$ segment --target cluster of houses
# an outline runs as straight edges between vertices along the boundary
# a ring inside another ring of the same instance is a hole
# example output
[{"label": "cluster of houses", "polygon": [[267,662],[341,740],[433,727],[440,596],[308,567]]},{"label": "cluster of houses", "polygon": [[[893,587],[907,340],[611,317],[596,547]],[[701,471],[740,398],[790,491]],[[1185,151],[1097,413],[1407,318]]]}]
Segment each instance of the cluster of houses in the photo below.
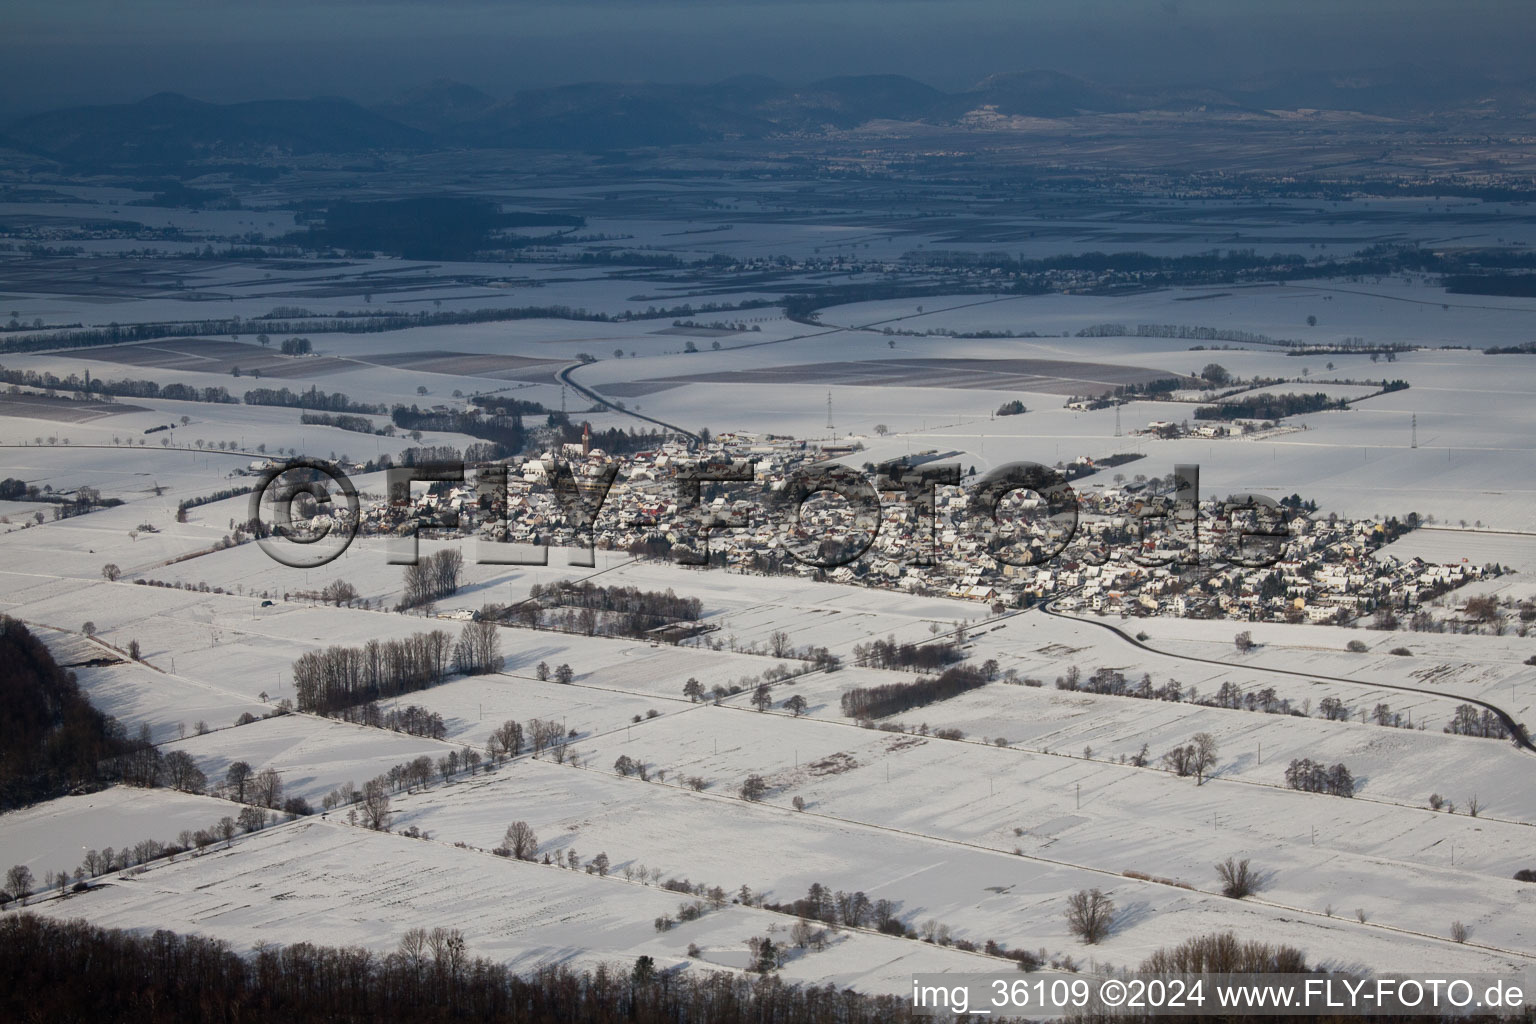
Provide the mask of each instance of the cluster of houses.
[{"label": "cluster of houses", "polygon": [[[846,447],[775,436],[725,434],[697,446],[675,439],[618,460],[585,442],[507,462],[505,489],[496,478],[437,485],[403,503],[374,502],[361,508],[363,533],[398,533],[413,530],[515,544],[586,545],[699,564],[707,537],[708,564],[730,571],[796,574],[836,582],[1019,607],[1053,599],[1058,607],[1106,614],[1321,622],[1344,621],[1384,609],[1411,611],[1430,598],[1499,570],[1496,566],[1434,564],[1379,555],[1376,550],[1417,523],[1292,517],[1264,566],[1230,564],[1211,558],[1236,527],[1218,503],[1201,503],[1198,550],[1192,555],[1187,521],[1145,529],[1147,510],[1166,500],[1173,477],[1096,482],[1093,461],[1085,456],[1064,467],[1077,481],[1077,529],[1048,517],[1039,497],[1016,491],[999,512],[1001,527],[973,501],[975,475],[962,476],[960,485],[931,488],[931,513],[882,471],[866,464],[862,474],[879,496],[879,532],[850,527],[850,504],[841,499],[807,501],[796,511],[778,499],[797,472],[851,454]],[[697,502],[685,498],[676,475],[682,467],[739,465],[751,461],[751,481],[702,484]],[[614,478],[589,529],[580,529],[577,501],[591,507],[609,474]],[[577,482],[581,497],[555,494],[561,477]],[[935,464],[956,453],[924,453],[909,462]],[[1033,552],[1039,564],[1016,565]]]}]

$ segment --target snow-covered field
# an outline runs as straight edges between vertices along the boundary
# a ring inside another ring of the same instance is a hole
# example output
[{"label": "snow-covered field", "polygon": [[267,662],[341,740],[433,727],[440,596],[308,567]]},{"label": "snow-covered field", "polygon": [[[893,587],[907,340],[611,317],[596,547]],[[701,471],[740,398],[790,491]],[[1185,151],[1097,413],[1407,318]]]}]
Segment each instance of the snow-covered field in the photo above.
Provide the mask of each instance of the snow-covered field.
[{"label": "snow-covered field", "polygon": [[[195,506],[177,523],[177,503],[253,482],[238,473],[265,450],[365,460],[418,442],[301,424],[298,409],[144,400],[132,411],[68,422],[0,404],[0,475],[65,492],[89,485],[125,504],[57,522],[35,501],[0,503],[0,610],[30,624],[103,712],[192,757],[214,783],[235,760],[278,771],[286,794],[311,801],[417,758],[484,746],[504,720],[561,722],[578,764],[528,758],[392,794],[391,835],[348,825],[344,809],[293,821],[34,907],[103,924],[207,932],[241,946],[302,940],[390,950],[409,927],[462,927],[472,952],[527,966],[656,957],[660,964],[743,969],[747,936],[786,934],[794,918],[736,902],[665,932],[652,926],[684,897],[631,877],[638,866],[787,903],[816,883],[889,901],[910,928],[938,920],[959,938],[1131,966],[1157,948],[1217,929],[1302,947],[1312,963],[1338,968],[1495,970],[1536,964],[1536,887],[1511,877],[1536,865],[1536,758],[1508,743],[1442,733],[1462,700],[1485,700],[1530,723],[1536,710],[1530,638],[1157,618],[1103,621],[1145,641],[1143,648],[1092,621],[808,580],[679,567],[601,551],[588,569],[553,551],[547,567],[478,564],[468,541],[461,589],[436,604],[437,618],[394,613],[404,581],[379,540],[363,539],[322,570],[288,569],[251,544],[214,550],[248,509],[244,496]],[[93,349],[6,355],[6,368],[225,387],[316,387],[367,402],[458,406],[453,391],[510,394],[607,426],[649,426],[561,387],[551,374],[591,353],[573,378],[644,413],[685,427],[827,436],[860,442],[855,465],[929,449],[956,450],[969,467],[1141,451],[1134,473],[1199,462],[1204,492],[1298,493],[1343,516],[1435,516],[1382,555],[1505,564],[1517,571],[1466,590],[1519,600],[1536,594],[1536,357],[1479,351],[1531,338],[1536,301],[1449,295],[1421,277],[1093,295],[935,296],[825,308],[818,328],[763,308],[720,315],[758,327],[709,341],[669,331],[669,321],[531,320],[314,337],[317,355],[255,380],[224,365],[247,351],[163,370]],[[298,713],[263,718],[294,697],[292,662],[308,650],[462,627],[462,613],[527,597],[533,585],[584,578],[697,598],[722,650],[503,627],[504,669],[384,701],[440,714],[446,738],[437,741]],[[613,313],[672,301],[694,283],[557,264],[430,264],[355,259],[329,293],[321,267],[265,278],[238,264],[198,263],[186,294],[9,297],[21,318],[93,324],[260,314],[295,303],[319,312],[562,304]],[[822,383],[825,363],[1028,358],[1193,374],[1213,360],[1237,375],[1287,378],[1268,393],[1316,391],[1356,400],[1350,409],[1290,418],[1287,431],[1252,438],[1161,440],[1137,432],[1151,420],[1193,420],[1193,406],[1135,400],[1116,410],[1075,411],[1056,390]],[[839,709],[846,689],[913,681],[913,674],[853,666],[774,685],[771,713],[752,711],[746,691],[717,705],[684,698],[685,680],[730,687],[781,663],[764,654],[775,632],[844,657],[875,637],[917,643],[966,624],[966,657],[1045,684],[997,683],[890,717],[908,732],[862,728]],[[172,838],[239,810],[216,797],[116,787],[0,815],[0,865],[72,871],[85,849]],[[862,245],[894,259],[917,244],[964,249],[946,228],[895,237],[856,222],[802,226],[731,220],[732,211],[772,207],[780,186],[768,182],[689,236],[669,222],[594,216],[589,228],[677,254],[828,254]],[[901,993],[915,971],[1012,969],[1008,963],[943,946],[854,928],[784,966],[787,979]],[[1062,691],[1052,684],[1073,665],[1214,692],[1228,682],[1312,709],[1308,718]],[[1352,354],[1295,357],[1259,344],[1193,351],[1196,341],[1074,335],[1104,323],[1207,326],[1323,345],[1346,339],[1426,346],[1387,363]],[[1136,233],[1125,222],[1019,219],[1019,252],[1039,255]],[[1338,209],[1302,204],[1251,244],[1280,252],[1340,218],[1328,244],[1364,244]],[[1119,912],[1103,947],[1082,947],[1062,919],[1067,895],[1094,886],[1111,893]],[[491,856],[514,819],[537,830],[540,855],[609,856],[609,876]],[[1347,764],[1359,787],[1353,800],[1283,788],[1292,758]],[[168,214],[187,232],[292,228],[290,213],[279,209]],[[1220,762],[1204,786],[1160,769],[1161,754],[1203,731],[1216,738]],[[1225,211],[1202,223],[1157,226],[1147,251],[1202,251]],[[1244,902],[1220,896],[1214,863],[1249,857],[1264,885]],[[152,217],[112,190],[82,190],[75,214]],[[329,608],[298,595],[348,580],[370,608]],[[1387,728],[1360,720],[1383,702],[1417,728]],[[1314,711],[1329,696],[1350,706],[1349,721],[1323,721]],[[572,666],[571,685],[536,678],[539,663]],[[651,782],[614,773],[621,755],[645,762]],[[1392,206],[1372,202],[1373,230],[1392,231]],[[617,192],[664,201],[662,185],[640,182]],[[760,804],[738,794],[754,773],[767,785]],[[798,367],[774,384],[731,376]],[[419,443],[465,445],[473,438],[429,433]],[[1456,802],[1456,814],[1427,809],[1431,793]],[[234,442],[238,453],[197,450],[196,441]],[[1464,945],[1448,937],[1457,919],[1473,929]],[[377,475],[355,479],[366,495],[384,490]],[[801,718],[783,708],[792,693],[808,701]],[[1392,377],[1411,387],[1366,398]],[[395,273],[411,285],[364,290]],[[927,332],[1014,334],[966,340]],[[1026,415],[993,416],[1016,398]],[[1258,646],[1237,654],[1239,628]]]},{"label": "snow-covered field", "polygon": [[[741,969],[747,965],[745,937],[764,934],[781,941],[787,922],[784,916],[732,905],[658,934],[653,919],[675,913],[680,895],[658,887],[495,857],[484,851],[366,831],[334,822],[309,819],[246,837],[231,848],[153,866],[151,870],[69,898],[34,902],[37,912],[129,928],[167,928],[218,935],[246,949],[260,942],[286,943],[298,936],[319,944],[360,945],[381,952],[393,950],[405,930],[440,924],[462,929],[473,953],[505,961],[520,970],[559,962],[580,969],[651,954],[660,967],[695,965],[695,969]],[[925,970],[980,971],[1002,967],[999,960],[862,932],[846,933],[823,952],[806,952],[786,964],[785,978],[878,992],[900,992],[910,988],[912,973]],[[697,962],[685,954],[690,942],[701,947]]]}]

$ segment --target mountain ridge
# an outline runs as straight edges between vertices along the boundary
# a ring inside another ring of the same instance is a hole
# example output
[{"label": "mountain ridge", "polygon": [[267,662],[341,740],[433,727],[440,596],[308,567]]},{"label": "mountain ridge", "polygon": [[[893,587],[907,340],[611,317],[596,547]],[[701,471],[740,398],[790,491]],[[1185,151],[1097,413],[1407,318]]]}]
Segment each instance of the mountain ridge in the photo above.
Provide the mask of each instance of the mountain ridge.
[{"label": "mountain ridge", "polygon": [[1108,85],[1048,68],[992,73],[966,89],[948,93],[900,74],[835,76],[796,86],[758,75],[742,75],[707,85],[646,82],[589,82],[528,89],[500,99],[464,83],[441,78],[370,106],[335,97],[214,104],[173,93],[158,93],[132,103],[73,107],[22,118],[0,127],[0,134],[12,147],[70,164],[166,166],[206,159],[243,159],[317,154],[464,148],[556,149],[601,151],[677,145],[854,127],[874,120],[953,124],[974,110],[1049,119],[1162,110],[1221,112],[1326,109],[1394,117],[1462,112],[1526,115],[1536,111],[1536,82],[1505,82],[1474,73],[1401,66],[1335,74],[1275,72],[1221,85],[1146,88]]}]

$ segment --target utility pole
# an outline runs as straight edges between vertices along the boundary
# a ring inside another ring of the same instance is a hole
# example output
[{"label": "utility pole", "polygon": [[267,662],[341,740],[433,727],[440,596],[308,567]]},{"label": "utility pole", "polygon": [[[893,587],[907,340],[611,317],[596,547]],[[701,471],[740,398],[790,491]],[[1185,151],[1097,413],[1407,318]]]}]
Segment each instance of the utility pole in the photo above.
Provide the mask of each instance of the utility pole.
[{"label": "utility pole", "polygon": [[1115,425],[1114,436],[1118,437],[1122,436],[1121,417],[1121,412],[1120,407],[1121,403],[1117,402],[1115,406]]},{"label": "utility pole", "polygon": [[832,392],[828,389],[827,396],[827,426],[829,439],[835,438],[835,431],[833,419],[832,402]]},{"label": "utility pole", "polygon": [[1416,412],[1411,417],[1411,447],[1415,449],[1418,447],[1416,420]]}]

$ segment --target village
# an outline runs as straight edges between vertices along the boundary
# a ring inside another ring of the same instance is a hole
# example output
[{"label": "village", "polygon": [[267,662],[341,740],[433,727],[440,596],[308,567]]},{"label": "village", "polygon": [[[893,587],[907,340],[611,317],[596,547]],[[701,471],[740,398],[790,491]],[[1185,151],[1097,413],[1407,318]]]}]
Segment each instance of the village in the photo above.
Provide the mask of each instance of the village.
[{"label": "village", "polygon": [[[814,580],[976,601],[998,612],[1049,602],[1058,610],[1112,616],[1153,616],[1346,625],[1368,620],[1383,628],[1443,629],[1477,625],[1425,610],[1433,600],[1468,583],[1511,571],[1497,564],[1437,563],[1378,554],[1377,549],[1424,524],[1416,513],[1384,520],[1309,517],[1314,507],[1295,494],[1276,504],[1268,533],[1224,501],[1202,500],[1197,524],[1174,513],[1174,478],[1109,471],[1139,456],[1079,457],[1055,467],[1063,478],[1077,481],[1075,530],[1043,512],[1044,500],[1017,490],[998,505],[998,524],[974,508],[975,475],[948,463],[959,485],[910,490],[898,483],[901,473],[938,467],[958,452],[919,452],[898,466],[863,464],[880,502],[879,528],[851,526],[846,503],[813,495],[794,514],[780,498],[792,475],[858,455],[858,444],[731,433],[694,445],[678,438],[619,459],[585,442],[506,461],[505,490],[499,474],[481,472],[478,480],[418,486],[408,503],[366,499],[359,511],[361,534],[478,539],[480,557],[498,545],[594,547],[739,573],[792,574]],[[698,502],[686,499],[677,473],[691,467],[739,467],[748,464],[751,478],[703,484]],[[1226,559],[1246,537],[1268,543],[1266,556]],[[581,498],[556,499],[556,479],[568,472]],[[506,559],[537,561],[548,555],[524,553]],[[805,557],[808,544],[822,557]]]}]

